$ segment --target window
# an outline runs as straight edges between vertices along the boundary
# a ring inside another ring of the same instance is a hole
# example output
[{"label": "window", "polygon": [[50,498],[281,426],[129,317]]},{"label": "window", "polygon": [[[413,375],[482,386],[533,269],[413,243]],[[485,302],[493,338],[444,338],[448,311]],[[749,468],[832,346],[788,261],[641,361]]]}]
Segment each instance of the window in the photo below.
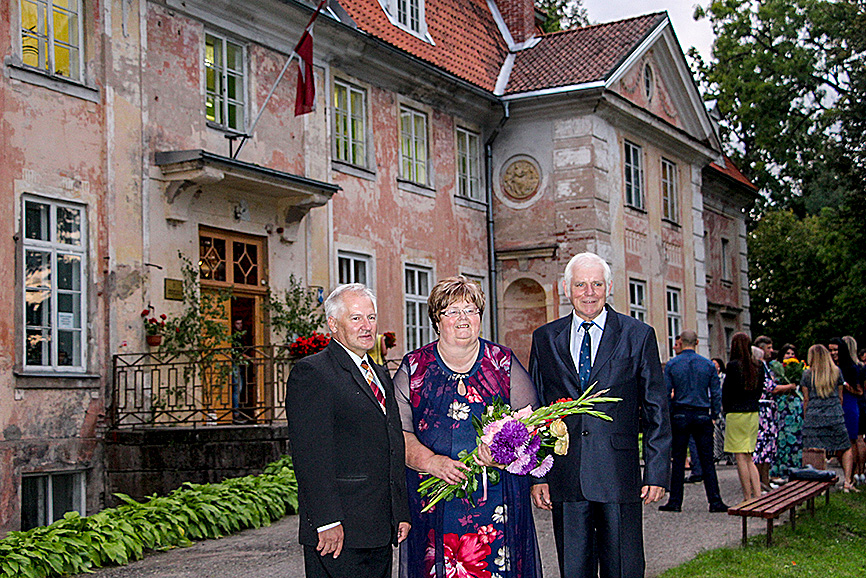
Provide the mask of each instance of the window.
[{"label": "window", "polygon": [[244,47],[214,34],[208,33],[205,37],[205,55],[206,93],[205,97],[206,119],[228,129],[243,132],[245,125],[245,99]]},{"label": "window", "polygon": [[730,280],[729,255],[729,240],[722,237],[721,242],[721,280]]},{"label": "window", "polygon": [[396,0],[396,16],[399,24],[418,34],[422,32],[421,24],[423,20],[422,16],[423,8],[423,0]]},{"label": "window", "polygon": [[81,472],[65,472],[40,475],[23,476],[21,484],[21,530],[27,530],[35,527],[48,525],[63,518],[64,513],[74,511],[85,516],[85,474]]},{"label": "window", "polygon": [[427,310],[427,298],[429,294],[431,273],[430,269],[409,265],[405,265],[405,302],[406,350],[411,351],[431,342],[431,327]]},{"label": "window", "polygon": [[654,84],[653,71],[652,67],[647,63],[644,68],[644,90],[647,101],[651,101],[653,97],[654,93]]},{"label": "window", "polygon": [[661,183],[662,193],[663,215],[664,218],[673,222],[679,222],[678,191],[677,164],[662,158],[661,165]]},{"label": "window", "polygon": [[202,285],[213,287],[227,287],[233,285],[249,290],[263,291],[264,272],[261,261],[265,254],[264,240],[260,238],[226,232],[201,229],[199,237],[200,245],[199,272]]},{"label": "window", "polygon": [[361,166],[367,166],[366,151],[366,92],[339,81],[335,81],[334,92],[335,132],[336,147],[335,158],[341,161]]},{"label": "window", "polygon": [[679,289],[667,287],[667,321],[669,353],[669,357],[675,356],[674,347],[674,343],[677,337],[681,332],[682,328],[681,305],[681,295]]},{"label": "window", "polygon": [[82,68],[81,49],[83,42],[80,21],[81,9],[80,0],[21,0],[21,24],[22,58],[24,65],[36,68],[49,74],[61,76],[74,80],[81,80]]},{"label": "window", "polygon": [[479,201],[483,201],[480,178],[479,135],[461,128],[457,128],[457,153],[458,185],[458,195],[464,197]]},{"label": "window", "polygon": [[340,252],[338,255],[338,275],[340,284],[355,283],[368,284],[368,272],[370,269],[370,258],[364,255],[346,252]]},{"label": "window", "polygon": [[86,284],[87,258],[85,232],[85,210],[82,206],[32,198],[24,198],[24,260],[24,283],[23,300],[25,315],[24,348],[24,363],[26,368],[50,369],[55,370],[84,369],[86,334]]},{"label": "window", "polygon": [[626,204],[642,210],[644,209],[643,186],[642,153],[642,147],[626,141],[624,150],[625,156],[625,200]]},{"label": "window", "polygon": [[401,166],[400,173],[402,178],[415,183],[423,185],[428,185],[427,170],[428,149],[427,140],[427,118],[424,114],[408,108],[401,108]]},{"label": "window", "polygon": [[646,322],[646,283],[638,280],[629,279],[629,312],[631,316],[643,322]]}]

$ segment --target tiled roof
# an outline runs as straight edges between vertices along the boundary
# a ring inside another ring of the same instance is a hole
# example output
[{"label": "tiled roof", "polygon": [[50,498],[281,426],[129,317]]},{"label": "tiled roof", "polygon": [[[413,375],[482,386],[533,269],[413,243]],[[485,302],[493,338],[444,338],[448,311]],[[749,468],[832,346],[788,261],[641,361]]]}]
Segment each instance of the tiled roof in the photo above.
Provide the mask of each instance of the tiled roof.
[{"label": "tiled roof", "polygon": [[744,185],[753,191],[757,191],[758,189],[754,184],[750,182],[746,176],[742,173],[729,157],[724,156],[725,166],[723,167],[714,162],[709,165],[711,169],[715,170]]},{"label": "tiled roof", "polygon": [[507,45],[496,24],[485,0],[433,0],[425,3],[426,19],[429,34],[435,44],[431,44],[401,29],[390,22],[378,0],[341,0],[340,4],[349,14],[360,30],[382,40],[481,88],[492,92],[508,50]]},{"label": "tiled roof", "polygon": [[517,53],[505,94],[513,94],[604,80],[610,76],[627,56],[637,48],[647,35],[667,18],[666,13],[654,13],[628,19],[558,32],[542,36],[539,42],[532,48]]}]

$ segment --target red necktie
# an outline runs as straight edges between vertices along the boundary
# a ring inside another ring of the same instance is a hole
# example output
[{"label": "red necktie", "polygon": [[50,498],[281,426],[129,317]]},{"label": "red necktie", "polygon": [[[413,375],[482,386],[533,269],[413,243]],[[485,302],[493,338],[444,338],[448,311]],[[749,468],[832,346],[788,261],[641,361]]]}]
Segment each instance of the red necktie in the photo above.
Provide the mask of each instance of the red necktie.
[{"label": "red necktie", "polygon": [[383,412],[385,412],[385,398],[383,393],[376,382],[371,368],[365,358],[360,365],[364,376]]}]

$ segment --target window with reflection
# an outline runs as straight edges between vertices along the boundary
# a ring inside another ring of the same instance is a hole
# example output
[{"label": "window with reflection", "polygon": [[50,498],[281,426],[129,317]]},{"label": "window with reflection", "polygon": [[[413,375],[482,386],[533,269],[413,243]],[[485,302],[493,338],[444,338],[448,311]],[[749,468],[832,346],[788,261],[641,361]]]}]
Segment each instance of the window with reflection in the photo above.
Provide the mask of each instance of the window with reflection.
[{"label": "window with reflection", "polygon": [[431,341],[432,329],[427,310],[427,299],[429,295],[432,272],[429,268],[416,266],[407,264],[404,269],[405,325],[407,339],[406,341],[407,351],[411,351],[425,345]]},{"label": "window with reflection", "polygon": [[25,325],[24,334],[24,368],[57,370],[84,369],[86,336],[85,287],[86,266],[85,207],[35,198],[25,198],[23,210],[23,294]]},{"label": "window with reflection", "polygon": [[35,68],[48,74],[61,76],[74,80],[80,80],[82,65],[81,51],[82,43],[81,18],[82,8],[80,0],[20,0],[22,61],[24,65]]},{"label": "window with reflection", "polygon": [[245,68],[244,47],[216,34],[208,33],[205,37],[205,60],[204,65],[206,81],[205,112],[208,120],[227,129],[243,132],[245,128]]}]

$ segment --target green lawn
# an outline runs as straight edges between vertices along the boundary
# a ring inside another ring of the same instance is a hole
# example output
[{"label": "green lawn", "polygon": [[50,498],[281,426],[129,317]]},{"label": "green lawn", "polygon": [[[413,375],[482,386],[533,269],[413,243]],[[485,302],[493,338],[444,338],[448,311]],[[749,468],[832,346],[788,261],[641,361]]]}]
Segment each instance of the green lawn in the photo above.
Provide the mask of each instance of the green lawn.
[{"label": "green lawn", "polygon": [[[694,560],[661,574],[661,578],[723,577],[728,578],[781,578],[788,577],[807,578],[866,577],[866,488],[859,494],[832,493],[830,506],[825,505],[823,497],[816,499],[816,515],[810,518],[805,507],[798,508],[796,531],[792,531],[789,525],[789,514],[783,515],[784,525],[778,525],[774,528],[772,548],[765,547],[766,537],[764,533],[749,538],[747,547],[723,548],[699,554]],[[750,524],[762,524],[760,519],[751,519]]]}]

